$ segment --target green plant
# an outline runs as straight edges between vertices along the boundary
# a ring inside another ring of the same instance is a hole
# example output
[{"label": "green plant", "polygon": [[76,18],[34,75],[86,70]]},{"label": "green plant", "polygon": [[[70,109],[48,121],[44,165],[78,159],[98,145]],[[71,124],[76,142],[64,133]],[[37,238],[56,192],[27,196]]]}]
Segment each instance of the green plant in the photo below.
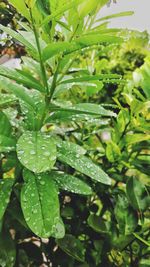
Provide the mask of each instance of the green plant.
[{"label": "green plant", "polygon": [[[137,96],[137,91],[133,80],[131,89],[131,80],[126,82],[120,74],[102,73],[95,68],[99,51],[118,45],[124,41],[124,33],[119,29],[108,29],[105,21],[114,17],[133,14],[127,12],[97,20],[96,15],[107,0],[97,1],[73,0],[68,2],[64,1],[23,1],[11,0],[10,3],[26,18],[26,22],[19,21],[20,28],[17,32],[0,24],[0,29],[25,46],[28,55],[22,57],[21,69],[12,70],[0,65],[1,98],[0,127],[1,174],[0,189],[0,220],[1,224],[0,249],[0,266],[40,266],[43,262],[48,266],[76,266],[134,266],[139,263],[143,255],[147,255],[149,243],[146,239],[149,235],[146,214],[149,202],[148,190],[142,182],[144,178],[139,175],[138,170],[147,175],[149,171],[142,166],[148,165],[149,157],[146,146],[149,145],[149,138],[147,112],[149,105],[147,98],[143,96],[143,90],[140,94],[141,100]],[[115,103],[99,103],[98,99],[94,100],[94,95],[99,92],[108,84],[124,87],[122,104],[114,97]],[[112,135],[107,142],[100,136],[103,131]],[[80,102],[73,92],[77,90],[81,93]],[[61,248],[67,254],[62,254]],[[136,249],[139,254],[135,257]],[[82,265],[78,262],[86,262]],[[139,179],[133,177],[138,175]]]}]

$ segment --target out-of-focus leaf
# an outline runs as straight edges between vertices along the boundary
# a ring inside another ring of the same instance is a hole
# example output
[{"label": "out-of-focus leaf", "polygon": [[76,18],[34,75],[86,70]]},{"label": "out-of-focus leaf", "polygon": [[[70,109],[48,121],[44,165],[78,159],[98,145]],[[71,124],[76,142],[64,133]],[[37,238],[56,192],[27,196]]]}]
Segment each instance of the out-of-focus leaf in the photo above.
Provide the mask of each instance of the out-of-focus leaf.
[{"label": "out-of-focus leaf", "polygon": [[0,29],[11,36],[11,37],[15,39],[21,43],[32,52],[32,56],[33,54],[36,58],[37,56],[37,51],[33,45],[29,42],[20,34],[8,27],[6,27],[0,24]]},{"label": "out-of-focus leaf", "polygon": [[20,13],[25,17],[28,19],[30,18],[29,10],[28,10],[24,0],[9,0],[9,3],[13,5],[18,11]]},{"label": "out-of-focus leaf", "polygon": [[1,220],[4,214],[6,209],[9,202],[10,197],[11,193],[11,191],[14,181],[13,179],[2,179],[4,180],[0,180],[0,220]]},{"label": "out-of-focus leaf", "polygon": [[144,211],[150,204],[150,196],[149,196],[147,191],[144,185],[140,181],[140,180],[134,177],[130,177],[128,181],[126,187],[127,195],[130,202],[130,203],[134,209],[136,209],[140,211]]},{"label": "out-of-focus leaf", "polygon": [[84,262],[85,258],[85,250],[80,240],[71,235],[68,235],[67,233],[63,239],[57,240],[57,243],[59,247],[69,255],[79,261]]},{"label": "out-of-focus leaf", "polygon": [[121,153],[120,149],[118,145],[112,141],[107,143],[106,151],[106,155],[109,161],[112,162],[118,161],[121,155]]},{"label": "out-of-focus leaf", "polygon": [[95,230],[96,232],[103,233],[108,233],[107,225],[106,224],[105,220],[98,216],[94,214],[91,214],[88,218],[88,222],[89,226]]},{"label": "out-of-focus leaf", "polygon": [[0,266],[13,267],[14,267],[16,256],[15,242],[12,239],[9,232],[4,231],[3,230],[1,234],[0,232]]},{"label": "out-of-focus leaf", "polygon": [[119,227],[120,233],[125,235],[129,235],[130,234],[136,229],[138,221],[137,214],[132,208],[129,204],[126,197],[123,195],[118,195],[117,204],[116,202],[115,210],[115,214]]},{"label": "out-of-focus leaf", "polygon": [[116,18],[120,17],[129,16],[133,15],[135,13],[132,11],[124,11],[126,12],[122,12],[110,15],[100,18],[101,19],[96,20],[96,22],[98,22],[102,21]]},{"label": "out-of-focus leaf", "polygon": [[129,111],[126,109],[124,109],[120,111],[117,117],[117,128],[121,134],[125,129],[125,128],[129,122],[130,120]]}]

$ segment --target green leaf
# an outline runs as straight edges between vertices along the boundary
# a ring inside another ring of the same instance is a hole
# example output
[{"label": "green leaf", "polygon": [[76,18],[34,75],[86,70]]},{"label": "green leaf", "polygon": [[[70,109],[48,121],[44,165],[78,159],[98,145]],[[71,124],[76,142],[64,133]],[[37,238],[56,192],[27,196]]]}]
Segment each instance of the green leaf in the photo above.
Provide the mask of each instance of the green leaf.
[{"label": "green leaf", "polygon": [[61,218],[60,218],[57,223],[53,226],[53,231],[52,236],[57,239],[60,239],[64,237],[65,235],[65,227],[63,222]]},{"label": "green leaf", "polygon": [[7,116],[6,116],[4,112],[0,111],[0,135],[9,136],[11,135],[11,131],[12,131],[11,125],[9,121]]},{"label": "green leaf", "polygon": [[59,247],[69,255],[74,258],[78,261],[84,262],[85,260],[85,250],[80,240],[71,235],[68,235],[67,233],[63,239],[57,240],[57,243]]},{"label": "green leaf", "polygon": [[124,11],[126,12],[122,12],[110,15],[103,17],[97,20],[96,19],[96,23],[102,21],[116,18],[120,17],[129,16],[133,15],[135,13],[132,11]]},{"label": "green leaf", "polygon": [[44,25],[53,20],[54,19],[55,19],[62,16],[64,13],[65,12],[73,8],[76,8],[77,5],[83,1],[84,0],[72,0],[68,3],[65,2],[65,4],[61,3],[63,4],[58,8],[56,8],[56,12],[55,10],[52,14],[48,16],[42,21],[42,25]]},{"label": "green leaf", "polygon": [[16,98],[13,94],[0,93],[0,107],[5,108],[13,104],[14,104],[14,103],[17,99]]},{"label": "green leaf", "polygon": [[42,92],[46,91],[45,90],[41,84],[40,86],[40,82],[36,80],[36,79],[31,76],[30,78],[25,76],[24,73],[19,70],[18,71],[16,70],[9,69],[9,70],[8,72],[8,68],[3,66],[0,66],[0,75],[13,80],[20,84],[21,84],[27,87],[36,89]]},{"label": "green leaf", "polygon": [[54,183],[52,179],[47,174],[35,175],[26,169],[24,172],[24,178],[25,182],[22,188],[21,195],[21,205],[26,222],[31,230],[40,237],[45,238],[50,237],[55,230],[60,217],[59,212],[59,206],[58,193]]},{"label": "green leaf", "polygon": [[14,83],[10,80],[7,78],[0,76],[0,80],[1,84],[0,87],[1,87],[9,92],[13,93],[16,97],[20,99],[33,107],[35,106],[34,103],[34,102],[28,95],[28,90],[24,87],[21,85],[17,85],[19,84]]},{"label": "green leaf", "polygon": [[37,131],[42,128],[41,127],[43,114],[45,113],[45,102],[44,95],[39,92],[40,91],[34,90],[29,90],[29,92],[28,94],[34,103],[35,106],[33,110],[33,107],[22,101],[20,101],[21,111],[23,116],[24,126],[25,129],[33,131]]},{"label": "green leaf", "polygon": [[37,51],[33,45],[29,42],[28,42],[26,38],[25,38],[20,34],[13,30],[8,27],[6,27],[0,24],[0,29],[11,36],[11,37],[15,39],[21,43],[27,48],[28,48],[34,57],[37,57]]},{"label": "green leaf", "polygon": [[87,184],[77,177],[61,172],[51,172],[50,175],[51,178],[54,179],[54,180],[58,186],[60,188],[64,190],[79,194],[88,195],[92,194],[92,190]]},{"label": "green leaf", "polygon": [[18,11],[19,13],[28,19],[30,18],[29,10],[27,8],[25,4],[25,1],[23,0],[9,0],[9,3],[13,5]]},{"label": "green leaf", "polygon": [[[83,18],[88,15],[92,13],[93,11],[93,10],[97,9],[97,8],[101,1],[102,2],[101,0],[96,0],[90,1],[92,0],[85,0],[87,1],[82,1],[84,2],[80,4],[78,8],[78,13],[80,18]],[[107,0],[104,1],[107,2]]]},{"label": "green leaf", "polygon": [[13,138],[2,135],[0,135],[0,152],[6,152],[15,151],[16,147],[16,140]]},{"label": "green leaf", "polygon": [[14,267],[16,256],[16,250],[14,240],[13,241],[9,232],[3,231],[4,232],[0,233],[0,266],[10,267]]},{"label": "green leaf", "polygon": [[89,35],[77,38],[76,40],[70,43],[71,42],[61,42],[50,44],[44,49],[43,50],[42,57],[44,61],[45,61],[50,58],[57,54],[62,53],[65,55],[72,53],[76,51],[81,50],[87,47],[100,44],[103,43],[118,43],[122,42],[122,38],[114,36],[110,36],[106,35],[98,34],[95,36],[89,34]]},{"label": "green leaf", "polygon": [[150,247],[150,242],[148,242],[145,240],[140,236],[136,233],[133,233],[134,236],[143,243],[149,247]]},{"label": "green leaf", "polygon": [[25,0],[26,5],[30,8],[33,8],[37,0]]},{"label": "green leaf", "polygon": [[74,168],[78,171],[88,176],[94,180],[100,182],[104,184],[110,185],[111,184],[111,180],[107,174],[98,166],[91,161],[91,159],[87,158],[87,157],[80,153],[79,146],[74,144],[74,143],[64,141],[58,144],[57,143],[58,149],[58,159],[64,163],[68,164],[69,165],[73,168]]},{"label": "green leaf", "polygon": [[142,134],[138,133],[140,134],[136,133],[138,134],[134,133],[136,134],[129,134],[125,136],[125,143],[128,145],[130,145],[140,142],[147,140],[150,140],[150,134],[144,135],[146,134]]},{"label": "green leaf", "polygon": [[122,77],[121,75],[113,74],[101,74],[97,75],[92,75],[94,76],[87,75],[89,76],[84,76],[76,78],[68,79],[68,80],[66,79],[59,83],[61,84],[76,83],[84,82],[89,81],[93,81],[100,80],[105,81],[105,80],[107,81],[108,79],[108,82],[111,82],[111,79],[121,79]]},{"label": "green leaf", "polygon": [[39,173],[47,171],[52,169],[53,165],[55,164],[56,158],[56,146],[51,136],[44,133],[38,132],[27,131],[23,133],[23,134],[19,139],[17,145],[17,152],[18,158],[22,164],[24,166],[28,169],[36,173]]},{"label": "green leaf", "polygon": [[144,185],[140,181],[140,180],[135,177],[130,177],[128,181],[126,187],[127,196],[133,208],[138,210],[140,211],[144,211],[150,204],[150,196],[149,196],[147,191]]},{"label": "green leaf", "polygon": [[52,43],[47,46],[43,51],[43,55],[42,57],[44,61],[51,58],[52,57],[60,53],[62,53],[68,50],[69,49],[71,44],[68,42],[58,42],[56,43]]},{"label": "green leaf", "polygon": [[119,229],[121,234],[128,235],[132,233],[135,229],[137,227],[138,221],[137,214],[132,208],[129,204],[126,197],[123,195],[118,195],[117,204],[116,202],[115,210],[115,214],[117,221],[119,225]]},{"label": "green leaf", "polygon": [[8,179],[4,178],[6,179],[0,180],[0,220],[2,220],[4,214],[6,209],[9,202],[10,197],[11,193],[11,191],[14,181],[13,179]]},{"label": "green leaf", "polygon": [[90,216],[88,218],[88,223],[91,228],[95,230],[94,231],[98,232],[99,233],[108,233],[107,225],[106,224],[105,220],[98,216],[94,214],[90,214]]},{"label": "green leaf", "polygon": [[82,120],[87,120],[92,117],[97,117],[102,116],[107,117],[111,116],[112,117],[116,117],[116,114],[113,112],[104,108],[100,105],[89,103],[81,103],[73,106],[71,106],[68,108],[59,107],[55,106],[49,107],[50,110],[52,110],[52,114],[50,116],[47,120],[47,122],[55,121]]},{"label": "green leaf", "polygon": [[120,111],[117,117],[117,128],[121,134],[122,133],[123,133],[125,129],[125,128],[128,124],[130,120],[130,118],[129,111],[126,109],[124,109]]},{"label": "green leaf", "polygon": [[113,36],[98,34],[95,36],[92,35],[94,34],[89,35],[80,37],[75,40],[75,43],[80,46],[80,49],[90,46],[95,45],[97,45],[101,43],[116,43],[118,44],[122,42],[124,40],[121,37]]},{"label": "green leaf", "polygon": [[110,142],[108,142],[106,148],[106,155],[109,161],[112,162],[119,161],[120,155],[121,157],[121,152],[119,146],[115,143],[112,141]]}]

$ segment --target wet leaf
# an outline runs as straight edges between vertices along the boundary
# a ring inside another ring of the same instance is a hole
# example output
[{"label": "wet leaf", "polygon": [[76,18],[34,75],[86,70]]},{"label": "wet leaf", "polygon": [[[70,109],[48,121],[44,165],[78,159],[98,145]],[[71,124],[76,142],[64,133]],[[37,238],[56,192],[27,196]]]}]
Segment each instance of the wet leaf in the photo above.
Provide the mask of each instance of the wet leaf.
[{"label": "wet leaf", "polygon": [[51,178],[55,181],[59,188],[64,190],[79,194],[88,195],[92,194],[92,189],[87,184],[77,177],[61,172],[52,172],[49,174]]},{"label": "wet leaf", "polygon": [[31,230],[40,237],[46,238],[51,236],[55,231],[59,231],[59,226],[57,230],[57,226],[60,222],[59,221],[60,217],[59,212],[59,206],[58,193],[54,183],[52,179],[50,179],[49,175],[45,174],[34,175],[31,171],[25,170],[24,173],[24,178],[25,182],[22,188],[21,195],[21,204],[23,212],[26,222]]},{"label": "wet leaf", "polygon": [[56,158],[56,146],[54,142],[52,137],[44,133],[38,132],[27,131],[23,133],[23,134],[19,139],[17,145],[17,152],[18,158],[22,164],[24,166],[28,169],[36,173],[39,173],[47,171],[52,169],[53,165],[55,164]]},{"label": "wet leaf", "polygon": [[6,209],[9,202],[10,197],[12,188],[14,181],[13,179],[5,179],[7,178],[0,180],[0,220],[1,220],[4,214]]},{"label": "wet leaf", "polygon": [[77,148],[80,147],[72,143],[64,141],[59,144],[58,145],[58,159],[63,162],[66,163],[77,170],[78,171],[92,178],[93,180],[109,185],[111,184],[111,180],[107,174],[97,165],[92,162],[89,158],[80,153],[80,150]]}]

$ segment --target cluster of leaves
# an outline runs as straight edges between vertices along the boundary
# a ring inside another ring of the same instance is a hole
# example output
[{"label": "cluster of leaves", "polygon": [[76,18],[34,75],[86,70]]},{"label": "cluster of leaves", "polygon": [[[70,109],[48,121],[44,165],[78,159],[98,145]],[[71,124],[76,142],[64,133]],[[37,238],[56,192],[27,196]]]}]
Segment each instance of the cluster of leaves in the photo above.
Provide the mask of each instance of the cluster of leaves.
[{"label": "cluster of leaves", "polygon": [[[149,185],[148,181],[150,156],[149,152],[150,137],[149,128],[149,73],[150,65],[148,48],[148,36],[144,37],[145,50],[142,54],[142,61],[139,65],[136,60],[129,70],[128,57],[129,45],[137,47],[137,59],[140,54],[141,44],[131,41],[135,38],[142,42],[142,36],[119,29],[107,29],[108,20],[118,16],[131,15],[131,11],[97,19],[100,9],[109,2],[105,0],[70,0],[69,2],[52,0],[43,1],[39,0],[10,0],[9,4],[13,5],[24,18],[19,24],[17,31],[0,24],[0,29],[22,44],[27,51],[27,55],[22,57],[21,69],[12,70],[0,65],[0,208],[0,266],[33,266],[37,267],[44,263],[47,266],[71,267],[76,266],[84,267],[103,266],[149,266],[148,254],[150,245],[149,240]],[[123,67],[119,72],[114,68],[118,65]],[[126,56],[122,56],[125,50]]]}]

